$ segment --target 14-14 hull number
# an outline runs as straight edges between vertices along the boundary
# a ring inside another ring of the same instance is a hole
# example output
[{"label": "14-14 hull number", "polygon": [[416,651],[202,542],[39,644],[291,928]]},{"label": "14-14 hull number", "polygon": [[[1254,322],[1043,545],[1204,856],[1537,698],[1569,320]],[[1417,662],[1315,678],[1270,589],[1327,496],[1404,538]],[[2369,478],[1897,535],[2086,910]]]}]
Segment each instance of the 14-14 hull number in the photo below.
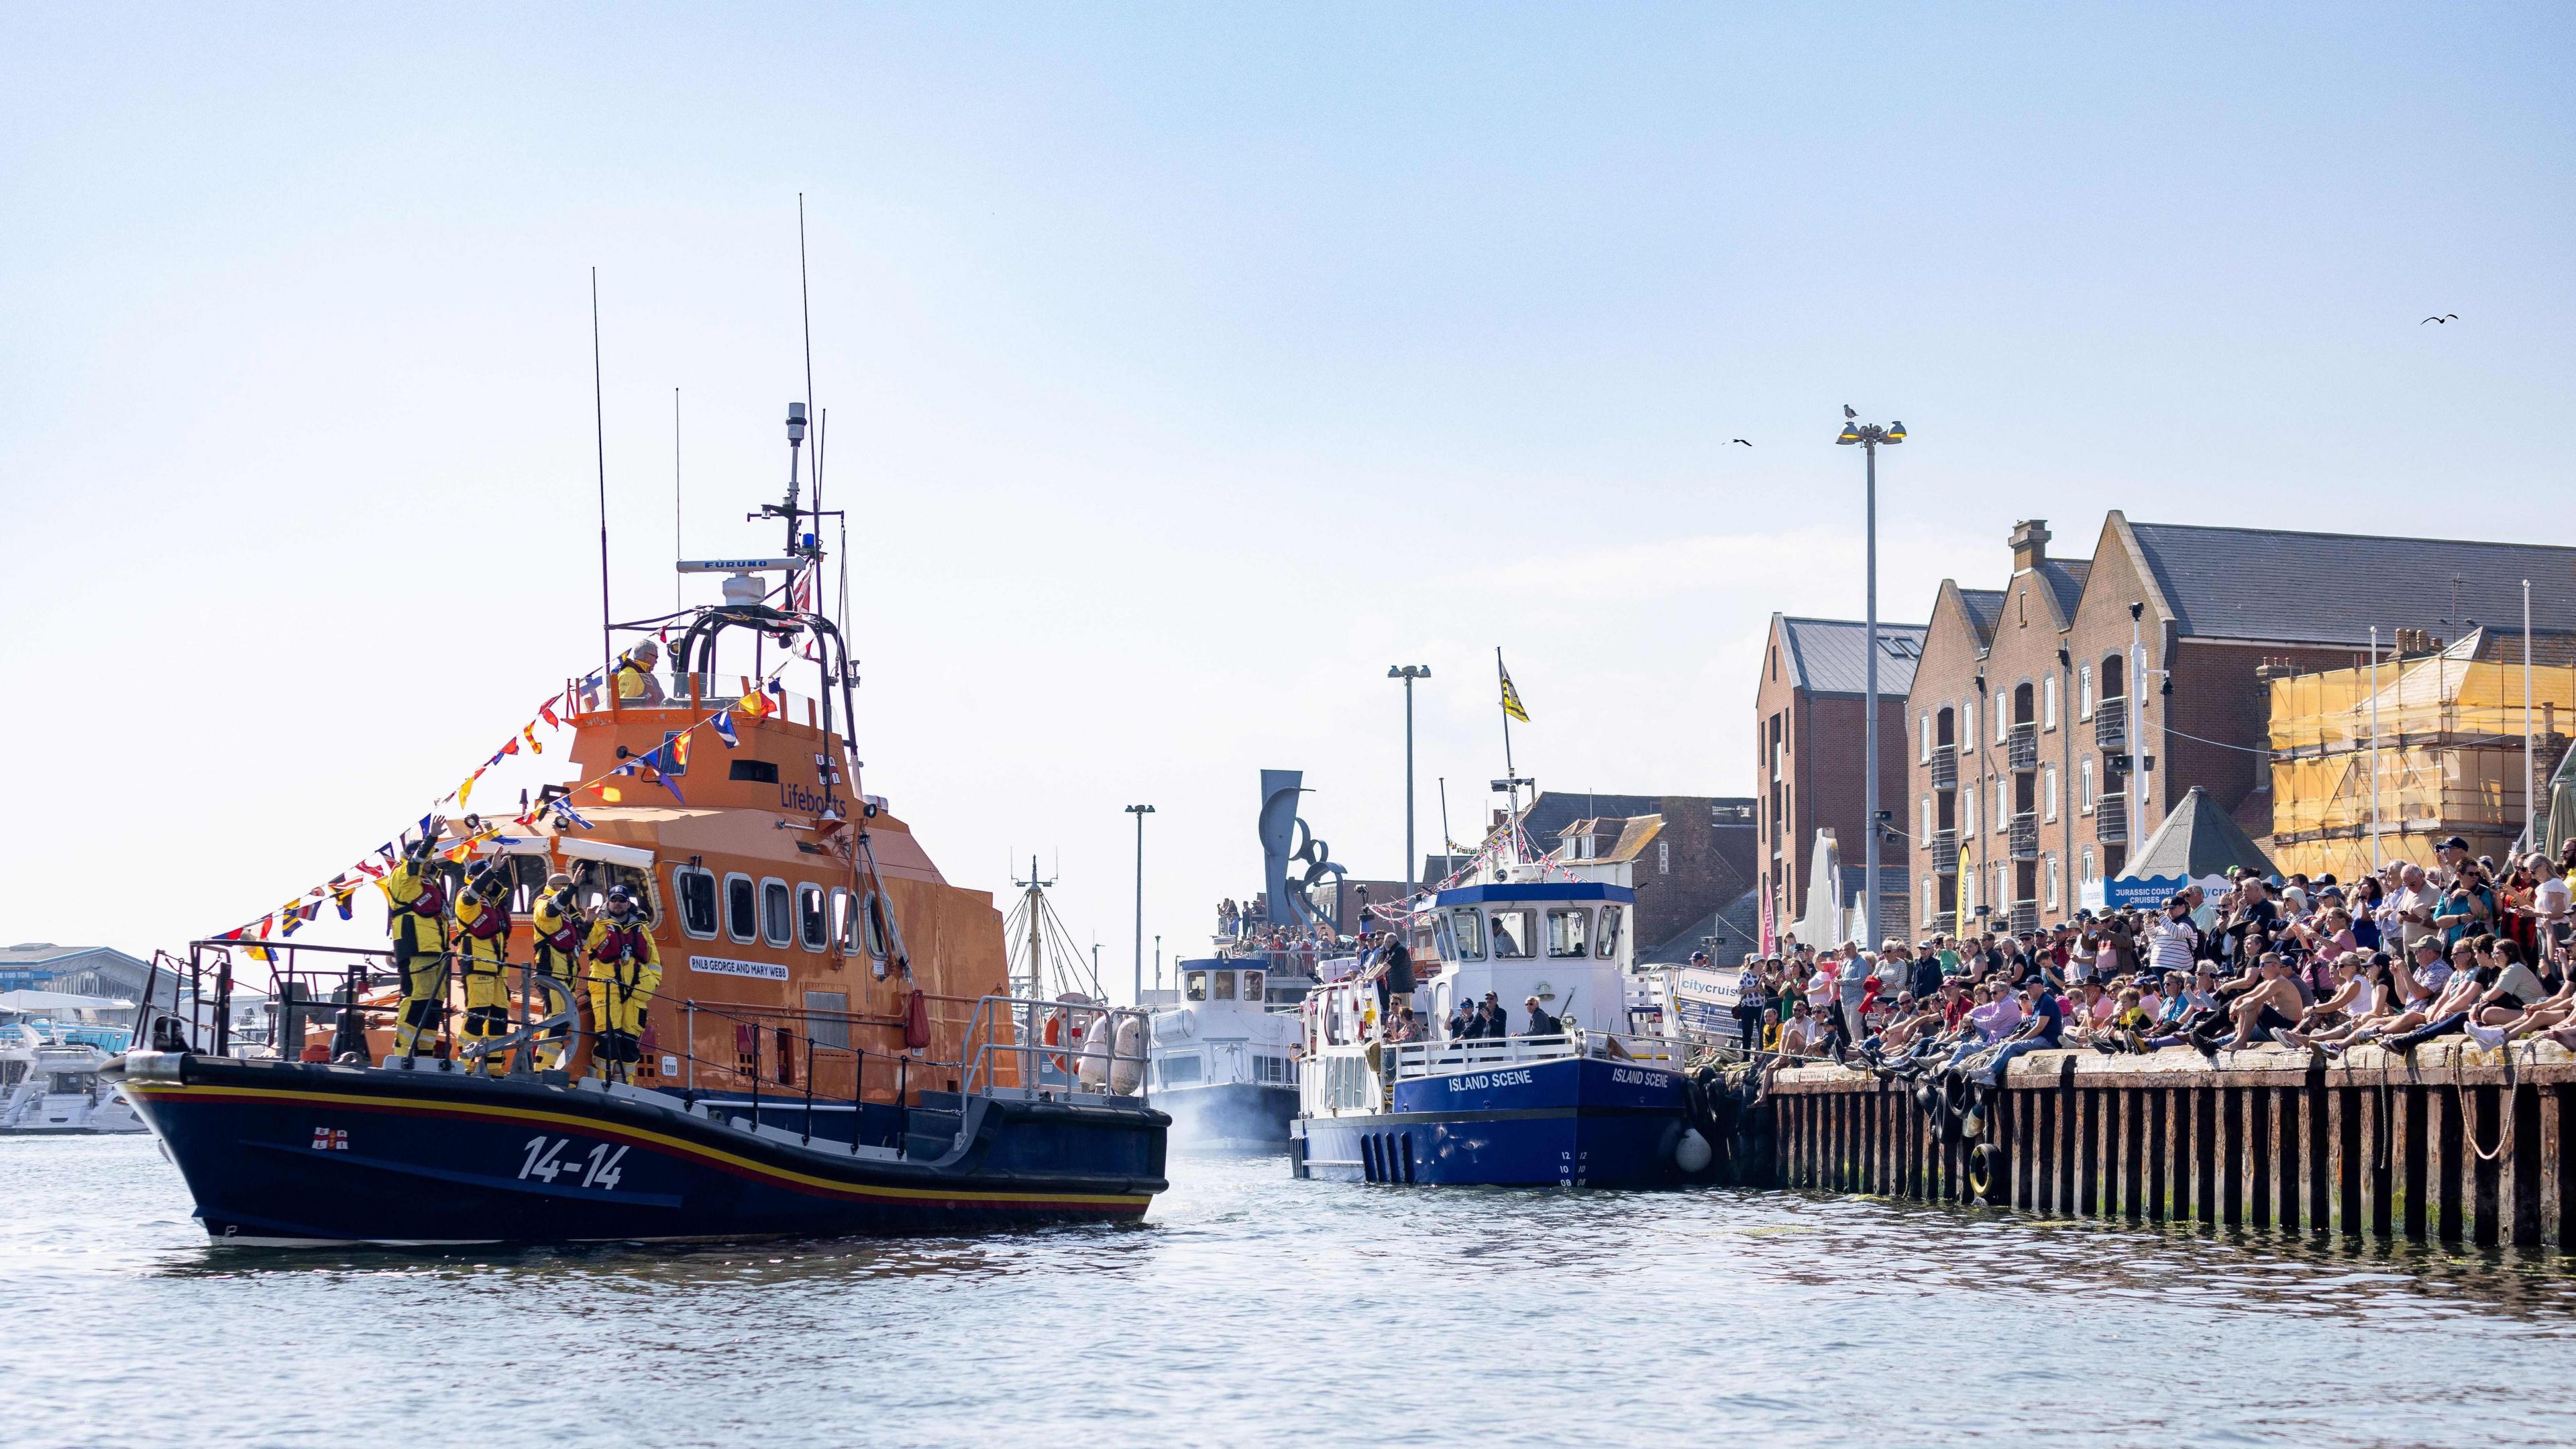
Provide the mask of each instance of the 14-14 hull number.
[{"label": "14-14 hull number", "polygon": [[521,1180],[540,1180],[551,1184],[568,1175],[575,1180],[567,1185],[615,1190],[621,1178],[620,1162],[629,1149],[626,1145],[594,1144],[586,1155],[565,1156],[573,1146],[571,1139],[538,1135],[525,1144],[526,1159],[517,1177]]}]

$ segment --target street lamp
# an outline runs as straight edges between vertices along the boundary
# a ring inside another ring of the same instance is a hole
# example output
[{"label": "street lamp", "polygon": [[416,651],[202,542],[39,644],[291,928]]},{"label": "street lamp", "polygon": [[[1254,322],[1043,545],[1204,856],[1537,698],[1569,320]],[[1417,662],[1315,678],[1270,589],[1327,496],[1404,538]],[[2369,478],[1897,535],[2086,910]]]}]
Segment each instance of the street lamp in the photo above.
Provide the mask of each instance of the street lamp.
[{"label": "street lamp", "polygon": [[1878,658],[1879,648],[1875,601],[1876,591],[1875,466],[1878,446],[1902,444],[1908,434],[1900,421],[1884,426],[1855,423],[1852,408],[1845,407],[1846,422],[1835,443],[1863,446],[1867,460],[1865,502],[1866,562],[1864,766],[1865,780],[1865,948],[1876,951],[1881,941],[1881,853],[1878,732],[1879,718]]},{"label": "street lamp", "polygon": [[1154,813],[1155,807],[1150,804],[1132,804],[1124,808],[1125,812],[1135,816],[1137,828],[1135,903],[1135,952],[1134,959],[1135,1001],[1141,1005],[1143,985],[1142,965],[1143,957],[1142,907],[1143,834],[1145,816]]},{"label": "street lamp", "polygon": [[1413,720],[1413,685],[1416,680],[1431,678],[1431,671],[1426,665],[1390,666],[1388,678],[1403,680],[1405,700],[1405,793],[1406,819],[1404,861],[1405,901],[1409,907],[1415,884],[1415,826]]}]

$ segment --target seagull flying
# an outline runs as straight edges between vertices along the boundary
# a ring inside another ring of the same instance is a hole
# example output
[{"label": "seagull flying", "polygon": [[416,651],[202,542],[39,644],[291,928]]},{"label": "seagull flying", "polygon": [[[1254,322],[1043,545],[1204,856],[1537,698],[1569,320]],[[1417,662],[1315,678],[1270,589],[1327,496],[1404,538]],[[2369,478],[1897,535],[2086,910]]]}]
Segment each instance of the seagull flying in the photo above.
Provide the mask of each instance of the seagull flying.
[{"label": "seagull flying", "polygon": [[2457,314],[2446,314],[2424,318],[2419,324],[2438,323],[2446,325],[2448,321],[2457,319]]},{"label": "seagull flying", "polygon": [[1850,405],[1846,404],[1843,409],[1845,415],[1847,420],[1856,418],[1856,412]]},{"label": "seagull flying", "polygon": [[1741,438],[1730,439],[1731,444],[1738,444],[1749,447],[1752,446],[1749,441]]}]

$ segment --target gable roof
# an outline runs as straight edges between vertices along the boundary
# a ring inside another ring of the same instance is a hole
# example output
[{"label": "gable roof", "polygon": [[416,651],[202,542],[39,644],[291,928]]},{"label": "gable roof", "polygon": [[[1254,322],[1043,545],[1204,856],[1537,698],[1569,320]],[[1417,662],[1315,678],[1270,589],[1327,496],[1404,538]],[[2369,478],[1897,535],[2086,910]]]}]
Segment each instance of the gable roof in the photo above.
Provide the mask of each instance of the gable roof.
[{"label": "gable roof", "polygon": [[2576,547],[2129,522],[2113,513],[2128,528],[2183,636],[2366,646],[2375,624],[2384,644],[2395,627],[2422,627],[2452,639],[2465,631],[2467,619],[2520,622],[2523,580],[2530,580],[2534,627],[2556,630],[2576,629]]},{"label": "gable roof", "polygon": [[1957,591],[1981,646],[1990,645],[2006,601],[2006,590],[1974,590],[1962,588]]},{"label": "gable roof", "polygon": [[2042,562],[2034,571],[2049,589],[2057,609],[2057,623],[2063,625],[2072,621],[2092,564],[2091,559],[2049,559]]},{"label": "gable roof", "polygon": [[[1867,622],[1776,615],[1775,626],[1783,644],[1793,685],[1812,694],[1865,694],[1867,687]],[[1877,685],[1882,695],[1905,695],[1909,690],[1929,627],[1879,622],[1880,649]]]}]

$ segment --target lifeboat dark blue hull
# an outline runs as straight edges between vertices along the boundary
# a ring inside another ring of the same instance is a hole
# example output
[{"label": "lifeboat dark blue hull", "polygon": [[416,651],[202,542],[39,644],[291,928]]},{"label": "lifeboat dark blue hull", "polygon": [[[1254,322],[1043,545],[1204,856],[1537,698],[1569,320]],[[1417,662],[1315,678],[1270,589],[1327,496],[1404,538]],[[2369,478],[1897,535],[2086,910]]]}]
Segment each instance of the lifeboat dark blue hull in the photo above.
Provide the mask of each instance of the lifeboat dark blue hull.
[{"label": "lifeboat dark blue hull", "polygon": [[800,1100],[692,1104],[677,1095],[451,1073],[161,1055],[125,1077],[125,1092],[187,1180],[208,1233],[220,1241],[249,1245],[528,1243],[936,1233],[1139,1218],[1164,1186],[1167,1115],[1140,1103],[927,1095],[910,1111],[869,1104],[902,1129],[874,1143],[866,1115],[813,1113],[793,1130],[780,1127],[781,1109],[805,1116]]},{"label": "lifeboat dark blue hull", "polygon": [[1395,1083],[1391,1113],[1299,1117],[1292,1126],[1291,1158],[1298,1177],[1444,1185],[1659,1186],[1683,1181],[1674,1158],[1689,1117],[1683,1078],[1679,1071],[1594,1058],[1562,1058],[1476,1068]]}]

